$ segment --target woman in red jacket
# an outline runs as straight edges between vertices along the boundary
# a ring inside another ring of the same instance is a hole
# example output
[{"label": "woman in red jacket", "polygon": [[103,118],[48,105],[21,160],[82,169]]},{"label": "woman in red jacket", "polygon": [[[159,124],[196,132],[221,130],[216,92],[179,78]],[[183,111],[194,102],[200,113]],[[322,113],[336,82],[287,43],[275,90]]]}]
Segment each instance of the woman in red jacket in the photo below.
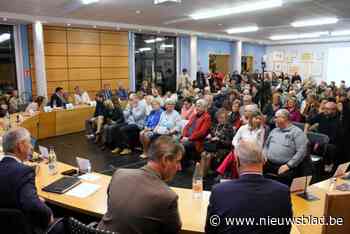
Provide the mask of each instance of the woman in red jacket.
[{"label": "woman in red jacket", "polygon": [[192,115],[192,116],[186,126],[185,126],[181,140],[185,148],[186,153],[184,159],[188,161],[189,159],[193,159],[199,161],[200,157],[200,153],[203,151],[203,147],[204,141],[209,132],[211,125],[211,118],[208,112],[207,113],[208,103],[203,99],[201,99],[196,102],[196,114]]}]

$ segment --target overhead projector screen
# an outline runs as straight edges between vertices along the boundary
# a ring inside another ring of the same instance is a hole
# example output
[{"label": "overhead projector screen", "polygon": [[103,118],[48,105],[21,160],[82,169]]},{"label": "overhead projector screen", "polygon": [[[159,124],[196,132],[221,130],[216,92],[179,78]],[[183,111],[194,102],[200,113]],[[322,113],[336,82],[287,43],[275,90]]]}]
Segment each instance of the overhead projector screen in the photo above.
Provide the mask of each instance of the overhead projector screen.
[{"label": "overhead projector screen", "polygon": [[350,82],[350,47],[343,47],[341,48],[330,48],[329,51],[328,55],[327,76],[327,82],[335,81],[337,85],[339,85],[341,80],[345,80],[348,85]]}]

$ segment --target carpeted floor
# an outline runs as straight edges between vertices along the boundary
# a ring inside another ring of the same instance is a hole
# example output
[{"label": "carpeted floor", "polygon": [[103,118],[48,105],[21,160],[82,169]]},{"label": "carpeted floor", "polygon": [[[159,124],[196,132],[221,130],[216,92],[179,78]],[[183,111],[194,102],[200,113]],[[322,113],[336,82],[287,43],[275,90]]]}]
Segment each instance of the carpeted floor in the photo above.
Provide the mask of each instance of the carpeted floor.
[{"label": "carpeted floor", "polygon": [[[120,156],[116,154],[112,154],[109,150],[102,151],[97,145],[85,138],[84,132],[79,133],[56,137],[38,141],[38,144],[48,147],[53,146],[55,150],[58,160],[71,165],[76,166],[76,162],[75,159],[77,156],[89,159],[92,164],[92,170],[101,173],[111,175],[116,168],[139,168],[146,164],[146,160],[140,158],[138,152],[134,152],[132,155]],[[170,186],[186,188],[191,188],[192,184],[192,178],[194,167],[192,166],[186,170],[179,172],[176,176],[173,181],[169,183]],[[214,182],[214,177],[209,177],[204,180],[204,189],[210,190]]]}]

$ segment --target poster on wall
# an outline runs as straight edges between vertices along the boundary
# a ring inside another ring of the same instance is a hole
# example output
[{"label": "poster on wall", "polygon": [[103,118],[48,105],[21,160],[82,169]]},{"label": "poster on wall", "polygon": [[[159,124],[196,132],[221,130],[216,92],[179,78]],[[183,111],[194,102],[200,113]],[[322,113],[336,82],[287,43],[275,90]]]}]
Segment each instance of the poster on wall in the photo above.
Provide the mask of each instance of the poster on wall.
[{"label": "poster on wall", "polygon": [[281,51],[274,51],[273,54],[273,61],[275,62],[279,62],[277,61],[281,62],[284,61],[284,53]]},{"label": "poster on wall", "polygon": [[283,68],[282,67],[282,63],[274,63],[274,71],[279,72],[281,72]]},{"label": "poster on wall", "polygon": [[301,55],[301,60],[305,62],[311,62],[313,59],[313,53],[307,52],[303,53]]}]

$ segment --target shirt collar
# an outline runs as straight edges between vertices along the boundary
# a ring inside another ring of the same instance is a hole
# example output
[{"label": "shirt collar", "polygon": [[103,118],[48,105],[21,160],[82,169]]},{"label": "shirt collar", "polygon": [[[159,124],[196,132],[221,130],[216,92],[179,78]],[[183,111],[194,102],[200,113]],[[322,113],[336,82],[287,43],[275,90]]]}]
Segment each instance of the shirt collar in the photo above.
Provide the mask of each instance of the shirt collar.
[{"label": "shirt collar", "polygon": [[149,166],[148,165],[144,165],[146,166],[142,167],[142,169],[157,177],[161,180],[162,180],[161,175]]}]

